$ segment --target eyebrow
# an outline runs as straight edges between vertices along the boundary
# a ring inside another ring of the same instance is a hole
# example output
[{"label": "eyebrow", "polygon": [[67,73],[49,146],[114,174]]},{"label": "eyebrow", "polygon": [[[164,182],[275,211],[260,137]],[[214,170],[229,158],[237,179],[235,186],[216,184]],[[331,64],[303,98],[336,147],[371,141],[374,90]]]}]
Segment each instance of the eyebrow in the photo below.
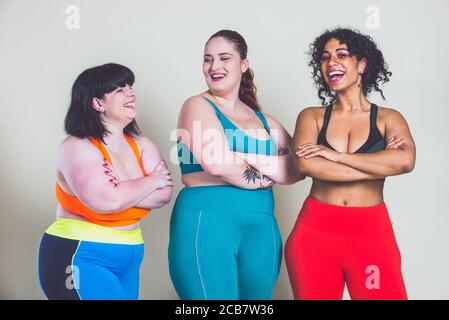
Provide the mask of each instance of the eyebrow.
[{"label": "eyebrow", "polygon": [[[225,52],[217,54],[220,56],[227,55],[231,55],[232,57],[232,54],[227,52]],[[205,54],[204,56],[206,57],[207,56],[213,56],[210,54]]]},{"label": "eyebrow", "polygon": [[[348,51],[349,53],[349,49],[343,48],[339,48],[334,51]],[[325,53],[331,53],[327,50],[324,50],[322,53],[324,54]]]}]

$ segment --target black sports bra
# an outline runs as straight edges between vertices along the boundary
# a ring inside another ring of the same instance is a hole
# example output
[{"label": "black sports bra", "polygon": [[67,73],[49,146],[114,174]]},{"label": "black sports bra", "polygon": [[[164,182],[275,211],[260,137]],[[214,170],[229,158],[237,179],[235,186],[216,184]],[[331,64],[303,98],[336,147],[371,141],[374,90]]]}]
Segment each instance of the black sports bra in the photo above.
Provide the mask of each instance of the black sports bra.
[{"label": "black sports bra", "polygon": [[[368,153],[377,152],[385,149],[386,144],[384,138],[377,127],[377,122],[376,124],[377,116],[378,106],[374,104],[371,104],[370,115],[370,127],[369,134],[368,138],[364,144],[357,150],[353,153]],[[332,103],[326,107],[323,125],[320,132],[319,132],[317,144],[320,144],[332,149],[335,150],[328,142],[326,138],[326,134],[329,122],[332,113],[333,107]]]}]

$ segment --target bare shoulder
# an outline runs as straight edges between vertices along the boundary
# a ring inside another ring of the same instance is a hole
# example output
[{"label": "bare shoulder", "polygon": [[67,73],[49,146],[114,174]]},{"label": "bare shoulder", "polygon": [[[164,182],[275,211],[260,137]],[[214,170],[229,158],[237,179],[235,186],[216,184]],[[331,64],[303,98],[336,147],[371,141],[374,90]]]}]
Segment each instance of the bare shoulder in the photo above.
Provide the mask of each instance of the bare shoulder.
[{"label": "bare shoulder", "polygon": [[141,150],[144,150],[157,151],[157,147],[155,143],[148,137],[142,134],[138,135],[140,136],[135,136],[135,140]]},{"label": "bare shoulder", "polygon": [[56,162],[58,168],[64,167],[68,165],[75,164],[92,162],[101,160],[102,156],[100,151],[86,138],[80,138],[73,136],[68,136],[63,140],[59,146],[57,151]]},{"label": "bare shoulder", "polygon": [[204,99],[202,95],[201,94],[199,95],[193,96],[189,98],[184,102],[182,107],[181,109],[180,116],[187,116],[191,114],[203,114],[204,112],[208,113],[208,112],[212,111],[210,106],[208,102]]},{"label": "bare shoulder", "polygon": [[318,121],[323,119],[326,107],[324,106],[310,106],[305,108],[300,111],[297,118],[297,122],[307,120],[313,120]]},{"label": "bare shoulder", "polygon": [[378,106],[378,119],[383,122],[393,122],[391,123],[400,122],[405,122],[405,119],[401,113],[397,110],[391,107]]},{"label": "bare shoulder", "polygon": [[72,153],[74,157],[77,153],[88,153],[96,150],[96,147],[86,138],[81,138],[69,135],[63,140],[59,146],[58,151],[58,153],[62,153],[63,154],[68,153]]},{"label": "bare shoulder", "polygon": [[270,127],[283,128],[282,124],[274,117],[271,115],[267,113],[263,112],[261,112],[267,121],[269,126]]}]

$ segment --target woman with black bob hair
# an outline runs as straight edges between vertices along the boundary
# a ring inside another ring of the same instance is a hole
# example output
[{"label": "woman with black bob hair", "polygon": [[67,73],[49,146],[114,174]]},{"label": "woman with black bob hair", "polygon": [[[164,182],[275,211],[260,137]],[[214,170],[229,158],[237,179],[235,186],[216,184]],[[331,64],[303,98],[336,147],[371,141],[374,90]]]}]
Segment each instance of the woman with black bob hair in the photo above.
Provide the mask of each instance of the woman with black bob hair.
[{"label": "woman with black bob hair", "polygon": [[139,221],[152,209],[161,207],[171,200],[173,185],[172,178],[156,147],[151,140],[143,135],[136,122],[136,96],[132,86],[134,82],[134,73],[125,66],[111,63],[85,70],[78,77],[73,85],[71,103],[65,119],[65,129],[68,135],[58,148],[56,164],[56,196],[59,203],[56,212],[57,219],[45,232],[40,245],[39,258],[39,278],[44,294],[50,299],[138,299],[139,271],[143,256],[143,240]]},{"label": "woman with black bob hair", "polygon": [[385,177],[408,173],[415,167],[415,145],[406,122],[400,113],[392,108],[380,107],[368,100],[367,95],[374,90],[384,97],[380,85],[389,81],[391,74],[386,64],[382,53],[370,37],[350,29],[337,28],[323,33],[310,45],[310,66],[319,97],[325,106],[305,108],[298,116],[293,141],[297,156],[296,163],[299,171],[313,179],[311,191],[304,203],[295,226],[286,244],[286,263],[295,299],[342,299],[345,282],[352,299],[408,299],[401,271],[401,258],[383,196]]}]

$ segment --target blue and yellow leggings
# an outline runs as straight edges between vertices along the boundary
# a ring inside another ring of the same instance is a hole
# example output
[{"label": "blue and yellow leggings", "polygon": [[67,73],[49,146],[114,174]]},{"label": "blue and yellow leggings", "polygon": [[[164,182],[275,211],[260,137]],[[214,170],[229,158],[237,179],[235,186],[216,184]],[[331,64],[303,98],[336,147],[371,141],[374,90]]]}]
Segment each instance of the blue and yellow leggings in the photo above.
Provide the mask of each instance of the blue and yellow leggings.
[{"label": "blue and yellow leggings", "polygon": [[121,231],[78,220],[68,219],[57,219],[46,231],[41,242],[39,252],[38,271],[41,288],[48,299],[67,300],[91,300],[96,299],[107,300],[138,299],[139,271],[144,252],[144,247],[142,235],[140,228],[132,231]]},{"label": "blue and yellow leggings", "polygon": [[184,188],[178,196],[173,210],[170,228],[170,238],[168,254],[170,276],[180,299],[271,299],[272,292],[279,273],[282,251],[282,242],[274,212],[274,200],[272,190],[246,190],[227,185],[228,186],[207,186]]}]

